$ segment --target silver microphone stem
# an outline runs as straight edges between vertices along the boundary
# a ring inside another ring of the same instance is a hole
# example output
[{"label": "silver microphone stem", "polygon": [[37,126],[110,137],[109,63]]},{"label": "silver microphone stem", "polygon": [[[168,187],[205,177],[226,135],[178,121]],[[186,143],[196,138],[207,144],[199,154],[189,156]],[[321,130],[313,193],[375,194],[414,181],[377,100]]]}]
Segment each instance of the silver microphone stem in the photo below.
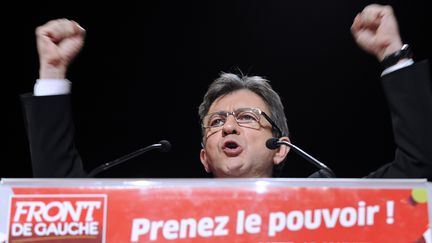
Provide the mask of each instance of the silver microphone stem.
[{"label": "silver microphone stem", "polygon": [[288,146],[291,148],[298,154],[319,168],[320,168],[328,172],[330,177],[336,177],[334,172],[328,167],[324,164],[313,157],[295,145],[288,142],[279,140],[278,142],[277,140],[277,144],[283,144]]}]

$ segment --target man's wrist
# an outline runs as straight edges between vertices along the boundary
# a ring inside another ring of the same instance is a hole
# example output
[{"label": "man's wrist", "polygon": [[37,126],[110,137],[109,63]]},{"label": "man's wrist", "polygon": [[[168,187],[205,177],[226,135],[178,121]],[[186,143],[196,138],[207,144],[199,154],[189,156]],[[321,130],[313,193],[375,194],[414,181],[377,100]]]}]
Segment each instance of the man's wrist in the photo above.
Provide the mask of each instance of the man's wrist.
[{"label": "man's wrist", "polygon": [[39,61],[42,63],[39,70],[39,75],[40,79],[65,79],[66,75],[67,67],[63,65],[51,65],[44,63],[46,62]]},{"label": "man's wrist", "polygon": [[404,44],[400,49],[388,55],[386,55],[380,63],[383,70],[387,69],[397,64],[402,60],[407,60],[412,59],[413,55],[411,48],[408,44]]}]

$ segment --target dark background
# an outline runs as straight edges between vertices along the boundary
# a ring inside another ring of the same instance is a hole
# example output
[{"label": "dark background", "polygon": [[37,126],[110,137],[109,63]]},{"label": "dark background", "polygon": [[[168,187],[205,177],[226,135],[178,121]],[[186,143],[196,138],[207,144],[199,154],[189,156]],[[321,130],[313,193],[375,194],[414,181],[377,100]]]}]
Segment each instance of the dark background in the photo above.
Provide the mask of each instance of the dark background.
[{"label": "dark background", "polygon": [[[362,177],[394,158],[394,147],[389,114],[379,81],[381,71],[377,60],[357,47],[350,33],[351,20],[371,1],[322,1],[252,0],[204,1],[123,1],[105,2],[77,1],[60,2],[41,1],[37,3],[15,2],[3,11],[10,12],[10,17],[2,16],[2,120],[7,122],[1,126],[3,137],[0,167],[0,178],[17,178],[32,177],[30,158],[23,120],[19,94],[32,91],[38,72],[38,61],[35,42],[34,29],[51,19],[64,17],[78,21],[87,31],[85,47],[70,68],[68,77],[73,83],[73,99],[76,128],[76,142],[88,170],[132,151],[165,139],[172,143],[172,150],[168,153],[152,151],[108,171],[100,176],[137,178],[208,177],[199,162],[200,132],[197,109],[208,85],[223,71],[263,76],[271,80],[273,87],[282,97],[291,133],[292,142],[332,168],[339,177]],[[432,20],[429,1],[378,1],[393,6],[400,25],[400,31],[404,41],[412,45],[416,60],[421,60],[432,56],[431,38]],[[283,176],[288,177],[305,177],[316,170],[304,160],[291,152]]]}]

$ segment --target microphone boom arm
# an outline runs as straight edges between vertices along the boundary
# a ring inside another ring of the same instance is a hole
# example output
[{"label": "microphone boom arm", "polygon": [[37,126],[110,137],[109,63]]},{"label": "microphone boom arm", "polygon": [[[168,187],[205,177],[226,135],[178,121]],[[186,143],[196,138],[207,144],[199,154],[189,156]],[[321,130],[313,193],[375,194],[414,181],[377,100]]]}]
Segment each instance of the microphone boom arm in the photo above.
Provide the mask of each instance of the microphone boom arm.
[{"label": "microphone boom arm", "polygon": [[158,149],[163,152],[165,152],[169,150],[171,146],[169,142],[165,140],[163,140],[159,142],[160,143],[150,145],[125,155],[121,157],[101,165],[92,170],[87,176],[89,178],[93,177],[98,174],[112,167],[136,157],[150,150],[157,149]]},{"label": "microphone boom arm", "polygon": [[336,177],[334,172],[328,167],[324,164],[313,157],[295,145],[290,143],[286,141],[278,141],[275,143],[279,144],[283,144],[288,146],[294,150],[294,151],[305,159],[319,168],[320,168],[328,172],[331,177]]}]

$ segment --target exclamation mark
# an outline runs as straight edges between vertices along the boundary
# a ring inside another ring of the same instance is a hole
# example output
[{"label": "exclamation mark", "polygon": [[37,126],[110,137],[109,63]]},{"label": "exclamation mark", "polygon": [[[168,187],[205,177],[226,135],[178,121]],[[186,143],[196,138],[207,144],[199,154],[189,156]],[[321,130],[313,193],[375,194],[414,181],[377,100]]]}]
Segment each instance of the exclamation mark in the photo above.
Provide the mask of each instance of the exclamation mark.
[{"label": "exclamation mark", "polygon": [[386,219],[387,224],[393,224],[394,222],[394,201],[387,201],[387,221]]}]

